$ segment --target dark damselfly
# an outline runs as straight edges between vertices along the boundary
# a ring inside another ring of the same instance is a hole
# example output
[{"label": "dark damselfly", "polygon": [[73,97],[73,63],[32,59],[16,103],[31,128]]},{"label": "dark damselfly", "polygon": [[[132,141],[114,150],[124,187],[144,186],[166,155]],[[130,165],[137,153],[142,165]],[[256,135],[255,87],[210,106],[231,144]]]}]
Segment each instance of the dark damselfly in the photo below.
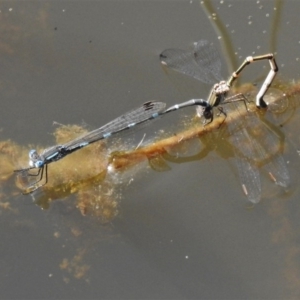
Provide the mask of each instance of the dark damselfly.
[{"label": "dark damselfly", "polygon": [[[233,110],[237,111],[241,109],[238,102],[243,101],[245,105],[244,109],[248,109],[246,96],[239,94],[232,96],[228,96],[231,87],[238,76],[247,65],[253,62],[264,60],[268,60],[271,68],[257,95],[255,104],[259,108],[266,108],[267,104],[263,99],[277,72],[278,68],[273,54],[269,54],[251,57],[247,57],[237,70],[231,75],[227,81],[221,80],[221,65],[220,56],[216,48],[211,44],[205,40],[201,40],[194,44],[194,49],[190,51],[186,51],[178,49],[167,49],[160,54],[160,58],[161,62],[164,66],[199,80],[208,84],[214,84],[209,95],[207,100],[197,99],[193,99],[173,106],[167,109],[167,111],[172,111],[193,105],[197,106],[197,115],[204,118],[206,123],[212,122],[214,114],[214,108],[217,107],[220,113],[224,114],[224,122],[228,113]],[[280,152],[273,153],[273,149],[277,149],[278,139],[274,132],[268,128],[258,117],[256,113],[252,111],[248,111],[245,116],[227,123],[230,134],[230,140],[235,150],[235,159],[243,191],[249,200],[254,203],[259,202],[261,197],[261,181],[259,169],[262,165],[264,169],[266,169],[272,180],[277,184],[284,187],[289,186],[289,173],[285,162]],[[255,133],[259,131],[259,138]],[[222,105],[226,105],[226,110]]]},{"label": "dark damselfly", "polygon": [[[48,164],[59,160],[72,153],[97,141],[108,138],[117,133],[127,130],[152,119],[154,119],[167,112],[165,110],[166,104],[161,102],[146,102],[141,106],[120,116],[112,121],[101,127],[72,140],[69,142],[61,145],[57,145],[47,148],[39,155],[35,149],[29,151],[29,167],[13,171],[30,176],[32,176],[37,178],[28,188],[24,194],[31,193],[47,183],[48,179]],[[36,172],[32,172],[35,168]]]}]

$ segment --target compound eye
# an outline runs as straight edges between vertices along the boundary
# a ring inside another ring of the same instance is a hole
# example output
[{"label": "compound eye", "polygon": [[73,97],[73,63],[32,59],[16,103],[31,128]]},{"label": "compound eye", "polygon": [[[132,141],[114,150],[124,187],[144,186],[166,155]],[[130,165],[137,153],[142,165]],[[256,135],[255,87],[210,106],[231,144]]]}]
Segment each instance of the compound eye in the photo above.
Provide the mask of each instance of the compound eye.
[{"label": "compound eye", "polygon": [[211,119],[212,118],[212,114],[211,110],[205,110],[203,114],[204,118],[207,119]]},{"label": "compound eye", "polygon": [[35,166],[36,168],[40,168],[44,165],[43,161],[39,160],[35,162]]},{"label": "compound eye", "polygon": [[33,158],[37,156],[38,155],[36,150],[34,149],[32,150],[30,150],[29,153],[29,158]]}]

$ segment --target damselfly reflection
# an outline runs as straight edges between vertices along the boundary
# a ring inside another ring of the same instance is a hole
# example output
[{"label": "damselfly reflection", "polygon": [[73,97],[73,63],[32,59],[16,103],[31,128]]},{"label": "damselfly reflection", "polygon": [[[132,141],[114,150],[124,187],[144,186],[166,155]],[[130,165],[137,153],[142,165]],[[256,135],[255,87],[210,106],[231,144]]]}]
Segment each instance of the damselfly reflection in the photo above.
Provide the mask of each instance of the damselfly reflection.
[{"label": "damselfly reflection", "polygon": [[[224,125],[219,127],[223,120],[223,116],[215,117],[214,122],[203,126],[196,117],[191,120],[185,112],[181,130],[176,126],[175,131],[170,131],[156,139],[137,148],[135,143],[129,143],[130,148],[121,146],[128,141],[123,139],[123,132],[117,140],[112,141],[113,147],[104,143],[95,143],[69,156],[51,169],[51,174],[48,174],[49,182],[40,192],[34,193],[35,203],[46,209],[58,199],[68,198],[71,194],[75,197],[76,205],[83,214],[97,215],[104,220],[116,215],[116,209],[118,209],[118,199],[122,198],[124,189],[128,188],[128,180],[124,179],[123,174],[127,178],[136,178],[139,172],[152,160],[163,160],[166,165],[169,161],[179,163],[198,161],[214,151],[222,158],[231,160],[236,167],[234,153],[240,150],[234,146],[228,131],[228,123],[233,121],[236,125],[236,130],[247,130],[247,128],[242,129],[245,115],[250,113],[244,109],[244,104],[240,102],[235,102],[231,105],[240,105],[238,109],[226,103],[226,111],[230,111]],[[271,124],[278,124],[272,117],[277,116],[284,116],[280,120],[280,124],[294,111],[299,107],[300,82],[286,82],[280,81],[273,84],[278,93],[273,94],[273,99],[269,98],[269,91],[265,98],[268,102],[268,112]],[[15,143],[11,140],[7,140],[0,143],[0,182],[4,190],[4,184],[12,183],[12,171],[18,160],[27,159],[28,149]],[[261,163],[257,160],[248,159],[249,163],[255,165],[261,172],[261,166],[269,161],[276,155],[280,156],[281,150],[284,143],[284,134],[274,126],[269,126],[263,116],[263,127],[255,115],[253,119],[259,128],[254,127],[250,133],[253,139],[259,139],[266,134],[272,134],[275,148],[269,149],[262,144],[263,149],[267,152],[267,157]],[[79,136],[85,135],[86,128],[75,125],[59,125],[53,133],[55,144],[61,145]],[[239,87],[238,91],[248,96],[254,89],[253,85],[246,84]],[[19,175],[14,184],[19,189],[24,189],[25,180]],[[297,135],[293,137],[293,131],[289,131],[289,141],[298,139]],[[252,102],[247,105],[250,111],[255,106]],[[191,144],[190,141],[200,137],[200,144],[197,140]],[[6,195],[8,199],[17,192],[13,190],[12,194]],[[116,171],[112,173],[108,172],[109,168]],[[178,142],[186,145],[178,147]],[[200,145],[200,152],[196,153]],[[239,152],[238,157],[244,155]],[[273,103],[274,112],[270,103]],[[245,153],[243,159],[247,159]],[[259,130],[262,126],[263,132]]]},{"label": "damselfly reflection", "polygon": [[[221,63],[218,52],[215,47],[204,40],[200,40],[199,42],[195,43],[193,51],[185,51],[177,49],[168,49],[162,52],[160,56],[161,63],[169,68],[192,77],[206,83],[211,83],[220,82],[213,86],[207,100],[197,99],[193,99],[170,107],[167,111],[174,110],[193,105],[197,105],[197,115],[211,122],[213,119],[213,111],[214,107],[218,107],[220,113],[224,115],[226,120],[227,114],[230,116],[230,111],[239,109],[236,102],[241,101],[245,103],[245,109],[247,109],[247,99],[241,94],[230,97],[228,95],[231,87],[238,76],[246,66],[252,62],[268,59],[270,64],[271,69],[256,97],[256,107],[268,107],[263,98],[271,84],[278,70],[273,54],[269,54],[247,58],[235,72],[234,71],[227,81],[222,81],[220,73],[221,67]],[[261,182],[258,168],[262,165],[268,170],[272,179],[279,185],[287,187],[289,183],[289,176],[286,165],[283,158],[279,152],[270,159],[270,149],[274,149],[274,145],[276,145],[276,138],[270,130],[266,130],[265,126],[257,116],[255,112],[249,112],[243,117],[228,122],[228,128],[230,132],[231,140],[236,149],[236,163],[243,190],[246,195],[251,202],[255,203],[259,202],[261,195]],[[260,136],[255,138],[254,130],[261,132]],[[219,105],[226,104],[226,109]]]},{"label": "damselfly reflection", "polygon": [[[255,203],[259,202],[261,195],[261,185],[260,168],[264,169],[272,180],[278,185],[286,188],[290,182],[289,173],[285,162],[281,152],[282,151],[279,137],[270,125],[269,127],[266,119],[263,123],[262,120],[258,118],[257,113],[253,111],[249,111],[243,118],[238,118],[234,121],[228,122],[228,129],[230,133],[229,139],[234,148],[235,156],[235,160],[243,190],[245,194],[251,202]],[[234,110],[235,111],[243,109],[235,103],[230,103],[226,109],[228,109],[228,118],[230,118],[230,111]]]}]

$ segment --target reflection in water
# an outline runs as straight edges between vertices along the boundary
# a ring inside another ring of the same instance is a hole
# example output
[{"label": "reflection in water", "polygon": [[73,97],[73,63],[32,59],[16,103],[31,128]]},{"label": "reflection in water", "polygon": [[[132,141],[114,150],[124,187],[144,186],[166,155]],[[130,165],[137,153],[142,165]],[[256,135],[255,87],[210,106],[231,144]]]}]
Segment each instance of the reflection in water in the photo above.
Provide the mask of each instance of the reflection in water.
[{"label": "reflection in water", "polygon": [[[283,135],[277,128],[273,131],[274,126],[268,126],[268,122],[262,122],[264,118],[259,118],[255,111],[248,111],[244,118],[229,123],[228,125],[230,133],[229,139],[234,146],[235,158],[234,163],[235,161],[238,171],[241,185],[246,196],[251,202],[256,203],[260,201],[261,195],[261,185],[260,170],[261,168],[265,169],[271,180],[278,185],[284,188],[288,188],[290,181],[289,172],[282,154],[284,142]],[[231,110],[239,110],[242,108],[234,103],[230,103]],[[230,110],[229,112],[229,119],[230,117]]]},{"label": "reflection in water", "polygon": [[[54,164],[50,171],[48,184],[32,195],[36,203],[46,210],[53,200],[65,198],[72,194],[76,195],[76,205],[83,215],[89,214],[97,216],[105,222],[110,220],[118,213],[118,200],[121,195],[119,189],[123,186],[115,176],[130,169],[132,173],[133,167],[144,161],[148,160],[151,167],[156,170],[162,171],[170,168],[165,161],[182,162],[201,159],[214,149],[225,159],[236,156],[239,150],[231,142],[232,133],[226,133],[226,126],[219,127],[224,118],[220,115],[211,123],[204,127],[197,119],[193,121],[183,130],[175,135],[168,137],[130,151],[112,151],[106,142],[95,143],[73,154]],[[15,167],[26,163],[28,150],[15,144],[11,141],[3,141],[0,145],[1,183],[7,182],[12,176],[12,171]],[[290,115],[291,111],[297,107],[296,97],[300,91],[300,83],[292,85],[280,84],[276,86],[286,96],[267,100],[274,101],[269,105],[274,116]],[[184,145],[187,141],[191,141],[196,138],[201,138],[202,150],[198,155],[190,157],[173,157],[172,150]],[[86,130],[78,126],[60,126],[53,132],[57,143],[63,143],[84,133]],[[276,146],[276,151],[270,153],[268,163],[282,153],[283,136]],[[242,112],[238,113],[235,108],[226,122],[230,123],[245,117]],[[16,180],[17,188],[22,189],[27,183],[27,177],[18,176]],[[114,149],[122,149],[122,139],[115,139],[114,144]],[[249,86],[243,86],[240,91],[246,93],[245,89],[249,89]],[[255,166],[260,169],[264,163],[260,162]],[[277,107],[288,107],[285,111]],[[219,141],[223,141],[220,148]],[[257,139],[263,139],[259,135]],[[288,106],[285,101],[289,101]],[[248,113],[244,110],[244,115]],[[76,161],[76,167],[73,166]]]},{"label": "reflection in water", "polygon": [[[265,80],[256,96],[256,107],[268,107],[263,98],[274,78],[278,69],[273,54],[264,55],[252,57],[247,57],[243,63],[238,67],[226,81],[221,80],[221,61],[217,49],[211,44],[204,40],[199,40],[194,46],[192,50],[170,49],[164,50],[160,55],[160,59],[163,66],[189,76],[202,82],[214,84],[208,97],[203,106],[196,106],[197,114],[207,120],[213,121],[214,108],[219,108],[219,114],[224,114],[224,122],[228,124],[231,143],[235,145],[236,163],[241,183],[243,190],[249,201],[256,203],[260,202],[261,192],[261,187],[260,176],[257,164],[264,165],[268,170],[269,175],[276,184],[286,188],[289,184],[289,176],[287,168],[283,158],[277,150],[275,155],[273,154],[276,148],[276,138],[273,138],[273,132],[267,129],[259,119],[255,111],[250,111],[247,107],[247,96],[243,94],[238,94],[231,97],[228,96],[232,88],[233,84],[246,66],[254,62],[268,59],[271,68]],[[233,112],[238,113],[242,113],[241,102],[245,105],[244,109],[249,112],[243,114],[244,118],[236,118],[226,122],[227,113],[230,119]],[[176,108],[187,106],[191,101],[173,106]]]},{"label": "reflection in water", "polygon": [[[112,193],[113,188],[110,181],[106,179],[108,160],[108,153],[104,143],[96,143],[92,145],[72,154],[54,165],[55,167],[49,169],[49,180],[48,184],[44,186],[42,190],[36,191],[33,196],[37,204],[41,206],[43,209],[47,209],[52,201],[56,199],[62,199],[67,197],[72,194],[77,194],[77,206],[83,215],[90,213],[100,217],[104,221],[112,219],[116,213],[116,202],[117,196]],[[71,126],[60,125],[56,130],[54,134],[57,143],[61,144],[85,133],[87,131],[81,127],[75,125]],[[22,189],[28,184],[29,177],[17,176],[17,186]],[[21,161],[26,161],[23,157]],[[86,159],[89,157],[94,159]]]},{"label": "reflection in water", "polygon": [[[178,132],[176,136],[161,140],[148,146],[127,152],[113,153],[105,142],[93,145],[57,163],[51,170],[51,180],[45,188],[34,195],[37,204],[46,209],[55,199],[72,198],[64,201],[64,205],[77,206],[82,214],[96,215],[105,222],[114,218],[118,211],[118,200],[121,194],[118,189],[121,183],[112,176],[114,172],[107,172],[108,167],[125,173],[129,168],[132,175],[135,171],[134,167],[143,161],[148,161],[154,169],[162,171],[168,169],[168,160],[174,160],[174,153],[179,147],[179,157],[175,157],[175,162],[183,162],[191,160],[200,160],[212,151],[217,151],[221,157],[226,159],[234,157],[235,150],[230,142],[225,126],[217,130],[219,120],[216,119],[214,124],[204,129],[197,121],[191,124],[191,128],[182,132]],[[39,45],[35,47],[46,53],[55,45],[52,39],[44,38],[45,34],[53,34],[52,30],[41,30],[43,26],[49,29],[48,12],[46,8],[29,16],[19,14],[13,19],[7,17],[2,10],[1,16],[3,33],[0,48],[2,55],[6,54],[10,58],[2,60],[7,69],[11,69],[11,54],[16,55],[21,63],[27,64],[29,69],[41,70],[42,64],[36,65],[30,63],[37,58],[32,51],[26,51],[39,41]],[[299,248],[296,243],[299,238],[299,228],[292,224],[295,219],[291,217],[287,202],[280,200],[272,199],[268,204],[268,211],[274,222],[274,232],[271,238],[271,242],[280,247],[278,252],[282,251],[285,266],[284,277],[290,285],[291,289],[295,291],[294,298],[299,299]],[[83,261],[83,257],[88,258],[96,257],[90,244],[83,245],[84,239],[93,240],[98,238],[99,228],[92,237],[86,232],[80,233],[78,227],[78,215],[75,215],[74,222],[70,227],[70,212],[62,217],[66,223],[60,222],[60,229],[53,235],[58,239],[64,226],[72,229],[67,235],[68,239],[67,246],[75,248],[72,257],[60,259],[60,268],[66,272],[65,282],[69,282],[70,277],[81,278],[89,267]],[[0,205],[0,213],[7,212],[17,213],[9,196],[21,192],[15,188],[12,170],[28,162],[28,151],[32,146],[24,147],[16,144],[10,140],[0,142],[0,180],[1,184]],[[289,103],[287,108],[286,102],[276,101],[282,95],[276,95],[274,104],[281,103],[278,113],[272,115],[276,120],[276,124],[285,124],[293,114],[294,108],[298,107],[298,99],[300,88],[300,83],[292,84],[277,85],[278,90],[286,93]],[[72,126],[61,126],[55,131],[56,143],[70,140],[84,132],[84,128]],[[202,150],[197,156],[182,157],[185,145],[196,140],[201,140]],[[1,84],[11,93],[15,93],[17,89],[14,80],[7,76],[8,71],[3,73]],[[48,54],[44,60],[50,65],[60,66],[64,63],[65,56],[57,64],[57,55],[52,58]],[[76,237],[81,236],[80,247],[78,251],[70,241],[72,236]],[[20,226],[21,232],[26,228],[30,228],[30,233],[34,230],[33,223],[37,223],[36,219],[32,218],[27,226]],[[17,178],[17,188],[23,188],[24,178]],[[236,58],[233,46],[225,57]],[[278,27],[272,26],[274,37],[279,32]],[[223,40],[229,43],[231,37],[222,34]],[[45,260],[52,253],[46,252]],[[32,23],[34,16],[40,19]],[[98,264],[102,260],[94,261],[93,264]],[[109,232],[109,237],[113,236],[114,232]],[[61,215],[51,212],[52,216]],[[279,21],[274,23],[279,27]],[[193,276],[192,280],[199,280]],[[210,1],[201,1],[205,4]],[[217,21],[221,19],[218,14]],[[299,218],[295,211],[295,217]],[[10,27],[4,25],[9,23]],[[278,8],[275,13],[279,12]]]},{"label": "reflection in water", "polygon": [[[121,181],[128,171],[131,177],[141,162],[148,162],[153,169],[162,171],[170,168],[166,162],[170,161],[180,163],[196,160],[200,160],[205,157],[212,151],[216,151],[224,159],[235,158],[236,150],[230,139],[231,134],[227,132],[226,126],[218,127],[223,121],[222,115],[205,127],[197,119],[193,121],[183,130],[172,136],[158,140],[148,145],[129,151],[113,151],[106,141],[93,144],[77,152],[54,164],[50,171],[49,183],[33,195],[36,203],[46,210],[55,199],[66,199],[71,195],[75,195],[75,205],[82,215],[96,216],[101,222],[109,222],[117,215],[119,200],[122,194],[120,189],[124,186]],[[0,177],[2,185],[2,190],[0,206],[2,210],[10,211],[14,213],[14,209],[7,200],[9,194],[7,182],[15,178],[12,171],[17,166],[24,164],[27,160],[28,149],[9,140],[0,142]],[[275,87],[282,92],[270,95],[268,101],[272,101],[270,108],[273,117],[283,123],[285,122],[285,117],[290,118],[291,113],[298,107],[298,97],[300,90],[300,83],[292,85],[286,84],[279,84]],[[59,267],[68,274],[64,278],[66,283],[70,281],[70,276],[77,278],[84,278],[89,266],[83,261],[86,255],[85,248],[79,248],[72,258],[63,258]],[[65,126],[61,125],[55,130],[54,135],[57,143],[63,143],[80,135],[87,130],[79,126]],[[287,256],[286,276],[293,287],[297,284],[298,276],[298,268],[292,268],[291,265],[298,256],[297,249],[287,249]],[[279,228],[272,237],[274,243],[279,243],[290,238],[285,231],[291,232],[283,225],[292,226],[286,219],[284,224],[276,224]],[[202,149],[197,155],[191,156],[181,155],[189,151],[189,147],[196,139],[201,141]],[[284,205],[282,201],[272,201],[270,208],[270,213],[282,213],[282,209],[275,209],[279,205]],[[116,138],[113,149],[124,149],[124,140]],[[80,230],[73,223],[71,227],[73,237],[81,236]],[[24,189],[24,178],[16,177],[16,186],[20,189]],[[242,116],[233,111],[228,121],[235,121]],[[283,136],[276,151],[281,155]],[[270,122],[262,116],[260,117],[265,122]],[[17,190],[12,190],[11,194],[16,194]],[[67,203],[72,206],[72,198]],[[248,91],[241,90],[244,94]],[[175,152],[180,152],[176,157]],[[248,86],[243,87],[248,90]]]},{"label": "reflection in water", "polygon": [[[214,1],[209,0],[205,1],[200,1],[201,8],[202,8],[215,31],[216,35],[219,39],[222,46],[223,56],[226,60],[227,64],[227,69],[233,70],[237,68],[238,63],[236,54],[236,50],[233,46],[233,36],[228,29],[229,24],[224,23],[229,21],[224,18],[218,10],[217,5],[215,5]],[[274,3],[274,9],[272,14],[271,23],[270,27],[271,29],[268,35],[270,41],[270,45],[268,48],[270,52],[275,53],[277,49],[277,44],[279,28],[281,24],[280,20],[282,16],[284,0],[275,0]],[[260,1],[257,1],[254,5],[261,5]],[[229,7],[231,6],[229,3]]]}]

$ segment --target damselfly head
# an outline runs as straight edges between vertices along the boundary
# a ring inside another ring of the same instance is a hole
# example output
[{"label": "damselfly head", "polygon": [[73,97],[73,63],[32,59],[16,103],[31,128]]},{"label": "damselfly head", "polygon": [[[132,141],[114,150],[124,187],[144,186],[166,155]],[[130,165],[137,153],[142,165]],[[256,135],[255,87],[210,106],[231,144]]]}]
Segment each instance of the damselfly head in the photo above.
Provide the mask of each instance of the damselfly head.
[{"label": "damselfly head", "polygon": [[211,106],[205,107],[201,106],[197,106],[196,108],[197,116],[201,118],[202,117],[203,117],[207,120],[208,119],[212,119],[212,117],[213,113],[212,108]]},{"label": "damselfly head", "polygon": [[213,112],[211,107],[208,107],[204,109],[203,114],[203,115],[206,120],[211,119],[212,122],[212,120]]},{"label": "damselfly head", "polygon": [[29,151],[29,163],[30,167],[35,168],[41,168],[44,164],[44,163],[40,156],[35,149]]}]

